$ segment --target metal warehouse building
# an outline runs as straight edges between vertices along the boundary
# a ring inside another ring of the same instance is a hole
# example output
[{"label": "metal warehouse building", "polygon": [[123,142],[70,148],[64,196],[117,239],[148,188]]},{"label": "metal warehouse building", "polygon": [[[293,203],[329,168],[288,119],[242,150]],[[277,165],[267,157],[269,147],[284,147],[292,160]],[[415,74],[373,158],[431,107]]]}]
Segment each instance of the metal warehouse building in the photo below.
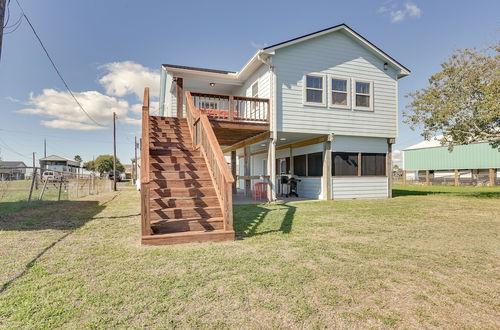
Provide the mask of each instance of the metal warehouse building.
[{"label": "metal warehouse building", "polygon": [[403,168],[404,170],[403,179],[406,184],[408,179],[429,185],[434,184],[473,185],[495,185],[500,181],[498,177],[500,173],[500,151],[494,148],[487,142],[454,146],[453,150],[450,152],[446,146],[441,146],[437,138],[430,141],[425,141],[410,147],[403,150]]}]

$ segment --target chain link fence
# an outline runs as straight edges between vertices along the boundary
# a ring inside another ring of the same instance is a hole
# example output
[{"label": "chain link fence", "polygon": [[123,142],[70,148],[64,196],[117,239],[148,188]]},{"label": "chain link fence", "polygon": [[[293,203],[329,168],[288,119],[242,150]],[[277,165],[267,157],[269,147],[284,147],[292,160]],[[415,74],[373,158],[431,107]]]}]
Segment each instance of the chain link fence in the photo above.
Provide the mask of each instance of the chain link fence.
[{"label": "chain link fence", "polygon": [[25,204],[27,206],[45,201],[55,201],[72,200],[91,195],[95,195],[104,192],[111,191],[112,185],[112,181],[92,173],[85,174],[44,169],[37,167],[2,167],[0,170],[0,208],[7,208],[9,203]]},{"label": "chain link fence", "polygon": [[485,186],[498,185],[500,182],[500,171],[495,170],[492,174],[489,169],[479,169],[475,170],[458,170],[456,174],[452,171],[441,170],[429,171],[428,178],[426,171],[408,171],[406,174],[406,178],[404,178],[405,173],[402,171],[393,172],[393,184],[427,185],[427,180],[429,185],[448,185],[471,186]]}]

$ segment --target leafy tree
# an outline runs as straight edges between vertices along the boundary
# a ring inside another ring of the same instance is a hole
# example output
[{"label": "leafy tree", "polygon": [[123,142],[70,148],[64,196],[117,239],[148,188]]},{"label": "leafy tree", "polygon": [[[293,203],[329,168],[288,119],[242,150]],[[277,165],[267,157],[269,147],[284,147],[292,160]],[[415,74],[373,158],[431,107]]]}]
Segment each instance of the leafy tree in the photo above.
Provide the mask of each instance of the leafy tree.
[{"label": "leafy tree", "polygon": [[[100,155],[100,156],[96,158],[94,162],[94,166],[95,170],[101,174],[101,176],[105,173],[110,171],[113,170],[113,156],[109,155]],[[125,170],[123,166],[120,162],[118,158],[116,160],[116,169],[121,172]]]},{"label": "leafy tree", "polygon": [[95,162],[93,161],[88,161],[83,164],[83,168],[89,171],[96,171]]},{"label": "leafy tree", "polygon": [[82,159],[80,155],[75,155],[74,160],[80,162],[82,162]]},{"label": "leafy tree", "polygon": [[429,78],[429,86],[405,96],[413,99],[404,113],[405,121],[414,130],[419,127],[423,128],[422,136],[427,139],[442,134],[441,143],[452,149],[454,144],[466,144],[483,141],[489,141],[493,147],[500,149],[500,44],[480,50],[474,49],[457,50],[446,62],[441,64],[442,70]]}]

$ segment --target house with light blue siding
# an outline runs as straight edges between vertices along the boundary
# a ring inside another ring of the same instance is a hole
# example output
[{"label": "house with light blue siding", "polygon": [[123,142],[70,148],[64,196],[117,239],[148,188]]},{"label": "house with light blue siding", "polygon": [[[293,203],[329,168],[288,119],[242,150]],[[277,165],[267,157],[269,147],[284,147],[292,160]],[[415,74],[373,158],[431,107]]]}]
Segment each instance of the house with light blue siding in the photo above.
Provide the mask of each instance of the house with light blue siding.
[{"label": "house with light blue siding", "polygon": [[[342,199],[391,198],[391,149],[398,135],[398,80],[410,74],[410,70],[345,24],[335,26],[259,49],[238,72],[169,64],[162,64],[161,69],[160,116],[185,118],[191,106],[206,114],[212,123],[215,135],[235,178],[234,191],[243,191],[249,196],[259,182],[267,183],[267,197],[271,200],[279,199],[288,194],[290,187],[282,183],[291,177],[298,178],[298,195],[305,198],[331,200]],[[198,134],[194,129],[190,134]]]}]

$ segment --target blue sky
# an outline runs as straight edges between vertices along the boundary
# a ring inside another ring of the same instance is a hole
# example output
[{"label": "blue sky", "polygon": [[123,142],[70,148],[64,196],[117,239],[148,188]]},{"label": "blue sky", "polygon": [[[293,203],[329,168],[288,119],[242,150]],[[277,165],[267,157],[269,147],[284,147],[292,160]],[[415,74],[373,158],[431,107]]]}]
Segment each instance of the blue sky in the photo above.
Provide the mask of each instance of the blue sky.
[{"label": "blue sky", "polygon": [[[106,125],[106,129],[94,130],[64,92],[64,88],[25,21],[16,31],[5,35],[0,63],[0,155],[5,160],[23,160],[29,164],[33,150],[43,156],[43,137],[47,138],[47,153],[70,157],[79,154],[87,161],[98,155],[112,153],[111,108],[119,113],[118,133],[118,157],[126,164],[133,155],[133,135],[139,136],[138,115],[139,94],[144,83],[158,90],[157,76],[161,62],[238,71],[258,48],[341,23],[347,24],[410,69],[413,75],[400,80],[399,89],[400,114],[408,100],[403,95],[426,85],[428,77],[440,69],[439,65],[455,48],[484,47],[498,42],[500,33],[500,1],[243,1],[131,1],[125,0],[49,1],[19,0],[72,89],[95,119]],[[400,121],[396,150],[419,142],[422,138]],[[10,4],[11,23],[19,17],[19,9],[14,0]]]}]

